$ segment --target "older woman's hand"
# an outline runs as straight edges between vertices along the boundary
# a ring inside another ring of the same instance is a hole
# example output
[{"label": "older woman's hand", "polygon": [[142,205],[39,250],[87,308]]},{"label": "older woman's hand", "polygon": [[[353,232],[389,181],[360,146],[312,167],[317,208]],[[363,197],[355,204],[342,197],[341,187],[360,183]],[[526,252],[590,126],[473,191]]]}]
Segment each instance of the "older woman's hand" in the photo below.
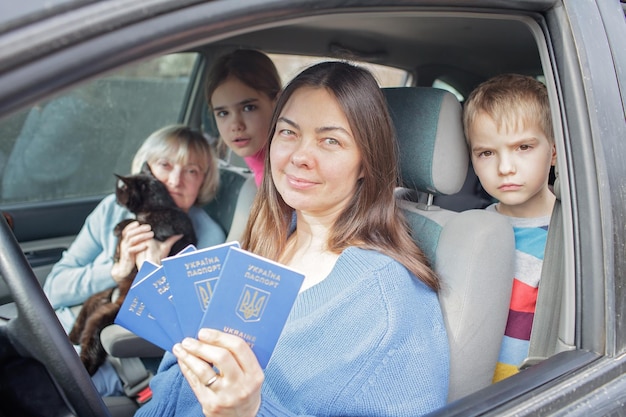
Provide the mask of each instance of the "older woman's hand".
[{"label": "older woman's hand", "polygon": [[168,256],[174,244],[184,236],[182,235],[174,235],[162,242],[155,239],[151,239],[145,242],[146,249],[136,254],[136,263],[138,269],[145,260],[151,261],[153,263],[159,265],[162,259]]},{"label": "older woman's hand", "polygon": [[198,339],[187,338],[181,343],[174,346],[173,352],[176,356],[181,370],[202,406],[203,413],[207,416],[255,416],[260,406],[261,398],[260,392],[264,378],[264,374],[252,350],[244,340],[237,336],[210,329],[200,329]]},{"label": "older woman's hand", "polygon": [[144,224],[134,221],[127,225],[123,230],[120,239],[118,250],[118,256],[113,265],[111,271],[111,275],[116,282],[119,282],[129,275],[137,264],[136,258],[137,254],[147,249],[147,242],[153,238],[154,234],[149,224]]}]

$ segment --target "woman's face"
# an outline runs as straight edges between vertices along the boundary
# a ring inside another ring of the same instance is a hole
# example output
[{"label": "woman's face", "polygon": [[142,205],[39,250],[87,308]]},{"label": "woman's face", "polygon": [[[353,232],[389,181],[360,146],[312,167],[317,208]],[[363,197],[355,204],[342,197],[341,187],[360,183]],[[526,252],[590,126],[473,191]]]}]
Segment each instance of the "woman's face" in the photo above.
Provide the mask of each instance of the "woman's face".
[{"label": "woman's face", "polygon": [[246,157],[254,155],[266,145],[268,133],[275,101],[270,99],[267,95],[248,86],[235,77],[229,77],[216,88],[211,97],[211,103],[220,135],[222,139],[239,157]]},{"label": "woman's face", "polygon": [[176,161],[177,154],[172,151],[172,154],[157,158],[148,163],[155,177],[165,185],[177,206],[186,212],[193,206],[198,196],[201,187],[205,178],[205,173],[200,162],[191,158],[183,163]]},{"label": "woman's face", "polygon": [[358,179],[362,177],[360,152],[346,116],[334,96],[327,89],[305,87],[295,91],[286,104],[279,116],[270,149],[271,172],[278,191],[289,206],[306,214],[335,217],[342,212],[351,199],[355,192]]}]

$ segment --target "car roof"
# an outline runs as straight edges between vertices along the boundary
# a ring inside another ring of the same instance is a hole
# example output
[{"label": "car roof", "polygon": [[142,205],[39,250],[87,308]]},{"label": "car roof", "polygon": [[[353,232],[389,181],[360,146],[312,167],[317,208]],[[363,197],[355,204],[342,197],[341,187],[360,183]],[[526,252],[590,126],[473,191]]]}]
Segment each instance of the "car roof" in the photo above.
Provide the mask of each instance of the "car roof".
[{"label": "car roof", "polygon": [[0,6],[0,33],[34,22],[57,15],[69,10],[75,9],[84,5],[94,2],[98,0],[29,0],[21,2],[3,2]]},{"label": "car roof", "polygon": [[[266,51],[354,59],[374,63],[382,63],[404,69],[415,75],[418,85],[430,85],[435,78],[454,80],[452,85],[465,95],[479,82],[497,73],[514,72],[537,75],[542,72],[536,37],[541,36],[540,30],[529,30],[529,24],[540,20],[532,13],[548,9],[555,0],[479,1],[451,1],[446,3],[465,6],[454,11],[438,6],[442,2],[426,1],[416,6],[400,1],[388,1],[383,8],[378,1],[362,0],[353,6],[334,0],[315,1],[316,10],[312,12],[307,1],[266,1],[251,1],[250,22],[243,22],[236,34],[223,39],[207,38],[211,48],[253,47]],[[58,48],[65,48],[118,27],[130,26],[159,16],[167,11],[178,10],[183,21],[184,11],[204,7],[199,0],[156,1],[148,0],[94,2],[90,0],[35,1],[12,4],[8,14],[0,13],[0,32],[6,32],[0,41],[0,73]],[[190,38],[190,47],[201,47],[204,29],[215,16],[198,14],[187,21],[190,33],[195,30],[196,43]],[[487,58],[498,55],[498,64]],[[492,11],[497,5],[500,13],[481,13]],[[510,10],[511,14],[503,14],[502,9]]]},{"label": "car roof", "polygon": [[[466,80],[470,88],[478,81],[503,72],[514,72],[536,75],[543,73],[534,35],[523,20],[511,20],[510,16],[500,15],[479,17],[474,13],[443,13],[435,11],[395,12],[386,10],[375,13],[341,12],[302,19],[226,39],[221,43],[232,46],[243,45],[256,47],[265,51],[345,58],[390,65],[418,74],[417,84],[422,85],[431,85],[434,78],[445,76],[459,80]],[[499,58],[499,66],[494,66],[492,57],[496,54]]]}]

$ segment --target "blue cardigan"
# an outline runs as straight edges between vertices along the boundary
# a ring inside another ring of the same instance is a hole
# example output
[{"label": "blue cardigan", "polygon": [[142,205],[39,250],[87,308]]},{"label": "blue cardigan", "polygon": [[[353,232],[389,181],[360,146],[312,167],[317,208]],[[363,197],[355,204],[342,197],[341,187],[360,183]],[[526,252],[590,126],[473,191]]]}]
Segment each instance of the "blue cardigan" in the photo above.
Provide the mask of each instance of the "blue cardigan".
[{"label": "blue cardigan", "polygon": [[[88,297],[95,293],[116,285],[110,273],[113,261],[117,240],[113,233],[113,227],[123,219],[134,218],[133,214],[116,202],[115,195],[111,194],[103,199],[87,218],[84,224],[73,243],[63,254],[61,260],[54,265],[44,284],[44,290],[67,332],[73,324],[74,318],[72,313],[66,308],[83,303]],[[201,248],[223,243],[225,239],[224,230],[201,208],[193,205],[188,212],[198,237],[198,247]]]},{"label": "blue cardigan", "polygon": [[[333,269],[325,280],[299,294],[273,355],[266,369],[259,416],[395,416],[416,417],[445,405],[448,390],[449,356],[447,336],[437,295],[394,260],[377,252],[353,248],[344,250]],[[181,372],[173,355],[167,352],[157,374],[152,380],[153,399],[137,411],[136,416],[202,416],[201,407]]]}]

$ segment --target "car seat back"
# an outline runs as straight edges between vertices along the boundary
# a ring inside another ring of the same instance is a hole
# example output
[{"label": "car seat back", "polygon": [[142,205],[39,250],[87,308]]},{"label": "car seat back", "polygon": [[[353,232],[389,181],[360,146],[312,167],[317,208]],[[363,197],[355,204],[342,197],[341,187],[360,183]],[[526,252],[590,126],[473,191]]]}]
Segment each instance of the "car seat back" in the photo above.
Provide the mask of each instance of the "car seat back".
[{"label": "car seat back", "polygon": [[220,167],[220,184],[215,198],[204,206],[205,211],[216,221],[219,223],[227,236],[226,241],[240,240],[246,225],[250,211],[257,189],[253,174],[248,169],[237,167],[223,163]]},{"label": "car seat back", "polygon": [[[395,127],[400,153],[400,167],[402,186],[397,192],[399,203],[411,228],[415,240],[425,253],[441,280],[440,301],[448,334],[451,356],[450,371],[449,402],[454,400],[491,384],[507,319],[513,276],[514,240],[513,231],[506,219],[498,214],[476,209],[459,212],[443,209],[432,204],[434,197],[440,195],[453,195],[459,191],[465,182],[469,159],[461,122],[461,105],[451,93],[435,88],[413,87],[383,88]],[[415,200],[415,195],[427,195],[426,201]]]}]

